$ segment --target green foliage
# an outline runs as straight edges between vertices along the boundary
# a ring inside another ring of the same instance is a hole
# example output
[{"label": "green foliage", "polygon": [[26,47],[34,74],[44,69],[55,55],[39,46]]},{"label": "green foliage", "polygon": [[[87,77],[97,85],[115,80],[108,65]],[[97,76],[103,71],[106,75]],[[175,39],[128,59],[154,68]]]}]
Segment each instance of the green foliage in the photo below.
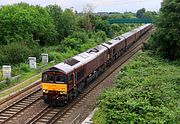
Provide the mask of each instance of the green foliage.
[{"label": "green foliage", "polygon": [[157,21],[156,20],[158,17],[158,13],[154,11],[153,12],[151,11],[146,11],[144,14],[145,19],[146,18],[149,18],[153,20],[153,21]]},{"label": "green foliage", "polygon": [[79,52],[70,48],[65,52],[63,53],[53,51],[49,52],[49,60],[52,61],[50,60],[55,60],[56,63],[59,63],[65,60],[66,59],[67,59],[78,53]]},{"label": "green foliage", "polygon": [[107,21],[102,19],[102,18],[98,16],[96,17],[95,26],[95,31],[104,31],[107,35],[108,33],[108,31],[110,26],[107,22]]},{"label": "green foliage", "polygon": [[105,32],[101,31],[98,31],[97,33],[81,31],[76,31],[78,32],[75,32],[71,35],[66,38],[65,39],[63,42],[64,46],[67,46],[72,49],[76,50],[80,52],[82,52],[87,49],[90,48],[92,48],[89,46],[92,46],[93,47],[99,43],[101,43],[106,40],[107,37],[106,36]]},{"label": "green foliage", "polygon": [[95,113],[93,119],[94,120],[93,123],[96,124],[106,124],[107,120],[105,120],[106,118],[105,113],[103,111],[99,110],[96,112]]},{"label": "green foliage", "polygon": [[145,16],[144,15],[146,11],[145,8],[141,8],[143,9],[139,9],[136,14],[136,17],[139,18],[144,18]]},{"label": "green foliage", "polygon": [[67,37],[69,38],[65,38],[65,40],[63,42],[65,45],[70,47],[70,48],[78,50],[80,48],[82,41],[80,38],[75,38]]},{"label": "green foliage", "polygon": [[139,25],[137,24],[112,24],[111,26],[110,24],[109,35],[107,35],[111,38],[113,38],[128,31],[133,29]]},{"label": "green foliage", "polygon": [[30,42],[33,40],[37,41],[41,44],[43,45],[46,44],[53,44],[54,38],[56,35],[56,33],[55,28],[53,22],[48,13],[45,9],[39,6],[31,6],[25,3],[20,3],[18,4],[2,6],[0,9],[0,37],[1,41],[0,44],[9,44],[13,42],[17,42],[21,41],[26,42]]},{"label": "green foliage", "polygon": [[109,14],[108,19],[112,19],[125,18],[135,18],[136,17],[134,13],[128,12],[124,12],[126,13],[110,13],[110,16]]},{"label": "green foliage", "polygon": [[98,31],[96,34],[98,43],[100,43],[105,42],[107,37],[105,32],[103,31]]},{"label": "green foliage", "polygon": [[149,18],[153,20],[153,21],[157,21],[156,20],[158,16],[158,13],[154,11],[146,11],[145,8],[141,8],[143,9],[139,9],[136,13],[136,17],[139,18]]},{"label": "green foliage", "polygon": [[20,66],[20,70],[24,73],[30,72],[31,69],[30,69],[28,64],[22,63],[18,66]]},{"label": "green foliage", "polygon": [[89,38],[86,32],[84,31],[75,31],[77,32],[73,32],[73,34],[69,37],[74,38],[76,38],[81,40],[82,42],[80,43],[84,43],[87,42],[88,37]]},{"label": "green foliage", "polygon": [[171,60],[179,59],[180,57],[180,21],[179,23],[180,15],[179,11],[180,9],[180,5],[179,7],[180,1],[176,0],[164,0],[160,12],[160,16],[158,20],[157,21],[157,29],[155,33],[150,40],[150,47],[152,50],[153,48],[156,53],[160,54],[165,58]]},{"label": "green foliage", "polygon": [[[0,71],[0,81],[4,80],[2,78],[2,71]],[[2,68],[1,65],[0,68]]]},{"label": "green foliage", "polygon": [[56,29],[58,33],[57,41],[61,41],[66,37],[71,34],[73,34],[71,33],[75,30],[76,24],[76,17],[74,13],[73,14],[72,10],[68,9],[66,9],[63,11],[60,6],[56,5],[50,5],[46,7],[47,10],[51,16],[54,22]]},{"label": "green foliage", "polygon": [[0,83],[0,91],[8,86],[8,84],[6,83]]},{"label": "green foliage", "polygon": [[40,53],[40,49],[37,46],[32,48],[33,47],[29,47],[27,44],[23,43],[10,43],[12,44],[5,45],[1,45],[0,48],[1,49],[0,54],[0,65],[2,66],[4,64],[8,64],[13,65],[11,64],[16,64],[24,62],[26,62],[29,56],[34,56],[38,58],[39,58]]},{"label": "green foliage", "polygon": [[96,45],[97,47],[97,42],[92,39],[88,39],[86,43],[82,44],[80,49],[79,52],[83,52],[88,49],[91,48],[95,47]]},{"label": "green foliage", "polygon": [[61,22],[62,24],[61,23],[62,27],[60,27],[64,30],[63,31],[62,33],[64,34],[64,37],[66,37],[74,32],[72,31],[75,31],[76,21],[76,17],[72,10],[70,9],[65,9],[63,15],[62,14],[63,22]]},{"label": "green foliage", "polygon": [[[22,44],[16,43],[15,43],[8,45],[4,46],[0,46],[1,51],[0,56],[1,54],[0,59],[0,65],[7,64],[16,64],[22,62],[26,62],[23,60],[26,60],[30,51],[26,46],[25,48]],[[9,63],[6,63],[7,62]]]},{"label": "green foliage", "polygon": [[165,62],[157,57],[156,57],[150,53],[146,52],[142,52],[135,57],[135,59],[123,68],[118,77],[116,82],[116,86],[112,89],[105,91],[101,96],[99,100],[99,104],[100,110],[101,115],[95,116],[95,123],[98,119],[98,124],[100,120],[107,123],[101,123],[104,124],[117,124],[138,123],[142,124],[147,123],[157,123],[166,124],[179,123],[180,113],[179,102],[180,104],[180,93],[179,95],[180,87],[179,88],[180,80],[180,76],[179,74],[180,70],[180,66],[176,65],[172,63]]},{"label": "green foliage", "polygon": [[106,22],[108,21],[102,19],[102,17],[93,15],[92,13],[88,13],[86,14],[82,15],[84,16],[80,16],[77,18],[78,22],[77,20],[77,24],[79,28],[79,29],[83,29],[87,31],[102,31],[106,32],[107,35],[109,28],[110,25]]},{"label": "green foliage", "polygon": [[116,32],[121,30],[121,28],[119,24],[113,24],[110,26],[111,30],[112,30]]}]

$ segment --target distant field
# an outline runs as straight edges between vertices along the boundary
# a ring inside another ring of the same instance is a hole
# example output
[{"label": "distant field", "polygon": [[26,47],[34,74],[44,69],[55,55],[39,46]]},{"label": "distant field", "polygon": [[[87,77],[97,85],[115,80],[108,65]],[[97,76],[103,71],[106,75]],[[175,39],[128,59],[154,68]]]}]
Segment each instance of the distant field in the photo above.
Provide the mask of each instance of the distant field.
[{"label": "distant field", "polygon": [[119,74],[115,87],[104,92],[101,96],[98,102],[100,109],[95,113],[94,120],[95,124],[117,124],[138,123],[165,123],[172,124],[179,123],[180,117],[180,74],[180,68],[179,61],[173,62],[168,62],[159,58],[159,57],[155,56],[150,52],[141,52],[127,65],[123,68]]}]

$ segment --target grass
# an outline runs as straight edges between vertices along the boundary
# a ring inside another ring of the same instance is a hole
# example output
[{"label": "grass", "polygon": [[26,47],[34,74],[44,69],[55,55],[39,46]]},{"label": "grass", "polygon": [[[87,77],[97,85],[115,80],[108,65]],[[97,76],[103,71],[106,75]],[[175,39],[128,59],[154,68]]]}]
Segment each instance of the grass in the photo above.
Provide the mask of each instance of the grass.
[{"label": "grass", "polygon": [[41,74],[38,74],[38,75],[31,79],[23,82],[24,83],[20,83],[19,85],[14,86],[14,87],[7,90],[4,91],[6,92],[2,92],[0,95],[0,98],[6,96],[7,96],[22,89],[27,86],[31,84],[33,83],[31,82],[34,82],[41,78]]},{"label": "grass", "polygon": [[172,124],[173,123],[180,123],[180,86],[180,69],[179,62],[170,62],[163,60],[159,57],[154,55],[150,52],[141,52],[136,55],[135,59],[126,65],[120,72],[116,82],[116,86],[113,88],[108,90],[101,94],[98,103],[99,109],[94,116],[94,120],[95,124],[111,124],[142,123],[157,123],[161,124],[168,123]]},{"label": "grass", "polygon": [[[2,71],[0,71],[0,81],[4,80],[2,78]],[[1,67],[0,66],[0,68],[1,68]]]}]

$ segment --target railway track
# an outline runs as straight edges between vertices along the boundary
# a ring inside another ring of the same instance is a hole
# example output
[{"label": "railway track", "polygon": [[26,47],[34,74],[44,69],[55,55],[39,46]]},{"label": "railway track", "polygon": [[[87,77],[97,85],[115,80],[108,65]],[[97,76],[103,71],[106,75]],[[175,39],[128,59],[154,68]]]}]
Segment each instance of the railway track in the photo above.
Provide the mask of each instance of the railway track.
[{"label": "railway track", "polygon": [[[41,112],[36,115],[28,122],[26,123],[29,124],[44,123],[48,124],[59,123],[63,122],[65,116],[68,117],[68,115],[66,116],[67,113],[72,110],[72,108],[82,101],[85,97],[87,97],[89,93],[90,93],[104,80],[114,71],[118,68],[123,64],[129,60],[135,53],[141,49],[142,41],[143,41],[148,38],[148,34],[147,34],[142,38],[140,39],[138,43],[137,43],[133,46],[120,58],[115,62],[114,63],[110,68],[108,68],[106,72],[99,77],[103,77],[99,79],[99,78],[97,79],[92,83],[73,101],[69,104],[64,107],[54,108],[50,106],[47,106],[47,108],[44,108]],[[118,63],[119,61],[120,60],[122,60],[122,62]],[[114,66],[116,67],[113,67]]]},{"label": "railway track", "polygon": [[20,99],[19,96],[25,96],[29,94],[32,94],[30,93],[39,88],[40,88],[40,80],[37,80],[37,81],[28,86],[17,92],[16,92],[9,96],[0,100],[0,109],[3,108],[4,108],[17,101],[17,98]]},{"label": "railway track", "polygon": [[18,101],[7,107],[1,111],[0,112],[0,124],[3,123],[5,123],[12,119],[12,118],[16,116],[25,110],[30,107],[35,103],[40,100],[40,96],[42,96],[41,90],[39,89],[37,89],[37,90],[26,96]]}]

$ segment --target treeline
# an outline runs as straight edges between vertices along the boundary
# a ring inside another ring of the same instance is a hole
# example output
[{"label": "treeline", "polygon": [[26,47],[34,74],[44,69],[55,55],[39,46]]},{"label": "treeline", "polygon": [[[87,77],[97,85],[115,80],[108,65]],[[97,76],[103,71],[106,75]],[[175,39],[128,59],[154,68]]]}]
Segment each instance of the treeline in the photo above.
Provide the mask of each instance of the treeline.
[{"label": "treeline", "polygon": [[[130,17],[132,18],[136,17],[131,13],[110,15],[111,16],[101,16],[93,14],[91,9],[87,8],[86,11],[81,14],[74,12],[70,9],[63,10],[60,6],[56,5],[50,5],[45,7],[30,5],[26,3],[19,3],[17,4],[1,6],[0,11],[0,58],[0,66],[4,64],[17,64],[22,63],[27,61],[28,56],[34,56],[38,58],[42,52],[65,52],[69,49],[70,50],[75,50],[79,52],[92,46],[92,44],[100,43],[104,41],[108,38],[111,38],[129,30],[136,26],[135,24],[121,25],[117,24],[109,25],[106,20],[109,18],[117,17],[124,18]],[[48,47],[50,46],[57,46],[53,49]],[[51,57],[53,60],[54,54],[50,53]],[[79,47],[82,45],[83,47]]]},{"label": "treeline", "polygon": [[160,14],[158,20],[157,18],[156,27],[156,31],[155,33],[150,40],[149,45],[150,46],[149,48],[154,50],[155,53],[160,54],[163,58],[173,61],[171,60],[175,60],[180,59],[180,21],[180,11],[179,13],[180,7],[180,1],[178,0],[165,0],[162,2],[162,6],[160,10]]},{"label": "treeline", "polygon": [[146,11],[146,9],[144,8],[140,9],[136,12],[136,17],[139,18],[149,18],[154,20],[155,22],[155,18],[156,20],[159,14],[157,12],[153,11]]}]

